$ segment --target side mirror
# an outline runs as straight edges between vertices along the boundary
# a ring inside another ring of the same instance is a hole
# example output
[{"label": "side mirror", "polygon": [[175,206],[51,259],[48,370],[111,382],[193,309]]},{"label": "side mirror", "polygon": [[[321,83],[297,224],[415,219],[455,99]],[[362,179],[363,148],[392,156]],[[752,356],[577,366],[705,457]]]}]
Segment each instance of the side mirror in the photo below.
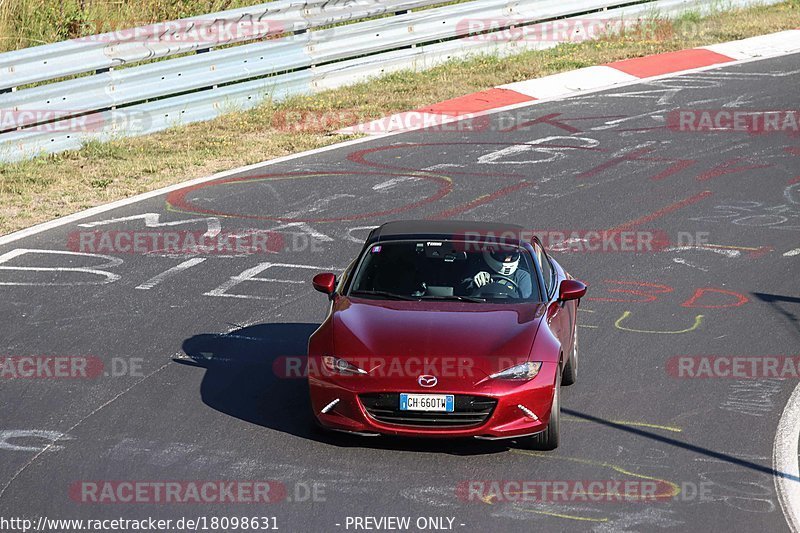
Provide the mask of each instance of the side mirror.
[{"label": "side mirror", "polygon": [[562,301],[573,300],[582,298],[586,294],[587,286],[583,283],[577,280],[571,279],[567,279],[562,281],[559,287],[559,295],[558,299]]},{"label": "side mirror", "polygon": [[321,273],[313,277],[312,284],[317,291],[330,295],[334,292],[335,288],[336,280],[334,273]]}]

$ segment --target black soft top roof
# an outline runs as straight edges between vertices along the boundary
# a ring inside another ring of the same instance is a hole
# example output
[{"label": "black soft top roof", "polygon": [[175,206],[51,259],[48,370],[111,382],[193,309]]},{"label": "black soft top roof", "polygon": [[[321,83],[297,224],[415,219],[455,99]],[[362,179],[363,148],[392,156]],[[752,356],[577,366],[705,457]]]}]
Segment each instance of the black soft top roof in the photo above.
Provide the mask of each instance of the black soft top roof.
[{"label": "black soft top roof", "polygon": [[379,241],[421,238],[444,239],[458,238],[462,239],[466,237],[472,240],[479,241],[486,239],[496,242],[500,240],[509,243],[519,242],[521,234],[525,230],[522,226],[514,224],[486,222],[447,220],[404,220],[385,223],[372,231],[369,235],[366,242],[368,244]]}]

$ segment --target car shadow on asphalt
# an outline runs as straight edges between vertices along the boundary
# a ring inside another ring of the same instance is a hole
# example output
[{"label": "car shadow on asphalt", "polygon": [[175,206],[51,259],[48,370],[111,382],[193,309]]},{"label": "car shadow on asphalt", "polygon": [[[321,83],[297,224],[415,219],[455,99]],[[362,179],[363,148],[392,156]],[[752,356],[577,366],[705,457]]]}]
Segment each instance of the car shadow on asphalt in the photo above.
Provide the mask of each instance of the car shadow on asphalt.
[{"label": "car shadow on asphalt", "polygon": [[761,464],[746,458],[738,457],[734,455],[659,434],[651,430],[635,427],[625,423],[617,422],[588,413],[562,407],[562,413],[577,418],[603,426],[611,428],[636,437],[647,439],[687,451],[719,461],[742,467],[778,478],[779,477],[800,483],[800,477],[790,472],[784,472],[776,470],[769,466]]},{"label": "car shadow on asphalt", "polygon": [[800,304],[800,297],[789,296],[769,294],[755,292],[751,294],[762,302],[769,304],[775,310],[787,320],[790,327],[795,334],[800,333],[800,320],[795,312],[798,308],[797,305]]},{"label": "car shadow on asphalt", "polygon": [[498,442],[463,439],[420,439],[385,437],[365,437],[321,430],[315,426],[311,412],[307,381],[294,364],[297,360],[284,358],[306,357],[309,337],[320,325],[311,323],[268,323],[244,327],[225,334],[213,333],[195,335],[185,340],[182,346],[185,356],[174,358],[177,363],[206,368],[200,391],[202,401],[211,408],[236,418],[274,430],[333,446],[468,455],[496,453],[508,451],[508,445]]}]

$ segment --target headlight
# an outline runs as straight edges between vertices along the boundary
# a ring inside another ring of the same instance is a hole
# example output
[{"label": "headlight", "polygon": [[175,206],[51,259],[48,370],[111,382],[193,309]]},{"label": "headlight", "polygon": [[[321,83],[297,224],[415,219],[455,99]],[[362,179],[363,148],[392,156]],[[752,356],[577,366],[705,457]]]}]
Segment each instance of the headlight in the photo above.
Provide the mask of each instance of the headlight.
[{"label": "headlight", "polygon": [[527,362],[509,368],[491,375],[490,377],[496,379],[528,380],[537,376],[542,364],[541,362]]},{"label": "headlight", "polygon": [[353,365],[347,361],[333,356],[322,356],[323,364],[326,370],[332,373],[345,374],[345,375],[362,374],[367,374],[366,371]]}]

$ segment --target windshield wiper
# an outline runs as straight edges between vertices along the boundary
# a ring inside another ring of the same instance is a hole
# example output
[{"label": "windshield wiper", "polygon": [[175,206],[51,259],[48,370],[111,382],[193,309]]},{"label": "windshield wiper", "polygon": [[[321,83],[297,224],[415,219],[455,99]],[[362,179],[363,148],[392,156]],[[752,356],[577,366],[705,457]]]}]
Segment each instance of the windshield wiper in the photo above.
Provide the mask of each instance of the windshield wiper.
[{"label": "windshield wiper", "polygon": [[452,295],[426,295],[420,297],[420,299],[435,300],[450,300],[472,302],[476,303],[480,303],[487,302],[485,298],[472,297],[468,296]]},{"label": "windshield wiper", "polygon": [[398,294],[386,291],[374,290],[354,290],[350,292],[350,295],[355,296],[359,295],[378,296],[400,300],[416,301],[418,299],[413,297]]}]

